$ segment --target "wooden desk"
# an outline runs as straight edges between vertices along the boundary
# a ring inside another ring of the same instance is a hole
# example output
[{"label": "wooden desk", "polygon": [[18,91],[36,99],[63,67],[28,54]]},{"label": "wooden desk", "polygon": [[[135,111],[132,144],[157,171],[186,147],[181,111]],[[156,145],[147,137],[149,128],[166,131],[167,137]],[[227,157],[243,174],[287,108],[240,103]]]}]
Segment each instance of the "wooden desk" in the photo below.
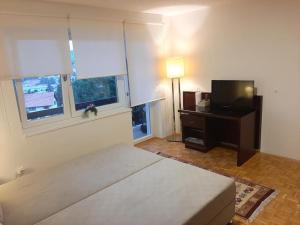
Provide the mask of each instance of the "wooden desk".
[{"label": "wooden desk", "polygon": [[[208,109],[201,109],[195,106],[195,110],[179,110],[180,114],[182,129],[182,136],[187,148],[197,149],[203,152],[206,152],[218,145],[222,145],[231,147],[237,150],[238,155],[237,158],[237,166],[240,166],[252,157],[256,152],[257,130],[256,132],[257,111],[255,110],[246,113],[226,112],[212,112]],[[191,142],[186,139],[190,137],[195,138],[202,141],[199,143]]]}]

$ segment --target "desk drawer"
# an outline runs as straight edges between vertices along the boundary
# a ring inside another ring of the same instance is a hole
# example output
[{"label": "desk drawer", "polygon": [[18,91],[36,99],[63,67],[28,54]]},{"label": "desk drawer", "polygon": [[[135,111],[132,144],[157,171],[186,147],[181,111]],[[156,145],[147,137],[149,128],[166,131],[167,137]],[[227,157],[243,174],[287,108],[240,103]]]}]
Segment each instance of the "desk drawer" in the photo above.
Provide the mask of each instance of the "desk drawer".
[{"label": "desk drawer", "polygon": [[204,129],[204,117],[194,115],[187,113],[181,113],[180,115],[182,126],[194,128],[199,129]]}]

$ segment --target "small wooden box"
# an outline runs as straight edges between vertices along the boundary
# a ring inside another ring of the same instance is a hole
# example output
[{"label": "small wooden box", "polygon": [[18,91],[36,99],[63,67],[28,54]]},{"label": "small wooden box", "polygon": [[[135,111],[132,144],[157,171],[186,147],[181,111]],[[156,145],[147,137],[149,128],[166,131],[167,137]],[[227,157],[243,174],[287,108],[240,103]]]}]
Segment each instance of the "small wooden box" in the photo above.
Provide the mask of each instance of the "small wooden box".
[{"label": "small wooden box", "polygon": [[183,109],[186,110],[195,110],[196,104],[196,94],[195,92],[185,91],[183,93]]}]

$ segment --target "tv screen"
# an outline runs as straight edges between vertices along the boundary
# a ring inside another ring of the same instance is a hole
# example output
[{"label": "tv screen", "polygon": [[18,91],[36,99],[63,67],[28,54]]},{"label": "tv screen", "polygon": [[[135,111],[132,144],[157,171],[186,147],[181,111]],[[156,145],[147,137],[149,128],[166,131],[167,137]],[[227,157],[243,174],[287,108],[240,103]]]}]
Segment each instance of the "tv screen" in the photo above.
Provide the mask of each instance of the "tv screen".
[{"label": "tv screen", "polygon": [[254,81],[249,81],[243,80],[239,81],[235,80],[213,80],[212,83],[211,106],[213,110],[217,110],[240,111],[248,111],[253,109],[254,83]]}]

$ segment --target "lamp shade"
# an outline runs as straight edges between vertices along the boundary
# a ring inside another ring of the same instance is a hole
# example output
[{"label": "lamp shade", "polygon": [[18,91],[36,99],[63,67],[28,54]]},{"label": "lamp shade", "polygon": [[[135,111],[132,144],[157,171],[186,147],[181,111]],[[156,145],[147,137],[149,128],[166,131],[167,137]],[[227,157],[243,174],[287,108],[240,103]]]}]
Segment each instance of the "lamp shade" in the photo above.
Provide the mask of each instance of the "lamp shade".
[{"label": "lamp shade", "polygon": [[169,58],[167,61],[167,77],[170,78],[179,78],[184,76],[184,62],[183,58],[177,57],[175,58]]}]

